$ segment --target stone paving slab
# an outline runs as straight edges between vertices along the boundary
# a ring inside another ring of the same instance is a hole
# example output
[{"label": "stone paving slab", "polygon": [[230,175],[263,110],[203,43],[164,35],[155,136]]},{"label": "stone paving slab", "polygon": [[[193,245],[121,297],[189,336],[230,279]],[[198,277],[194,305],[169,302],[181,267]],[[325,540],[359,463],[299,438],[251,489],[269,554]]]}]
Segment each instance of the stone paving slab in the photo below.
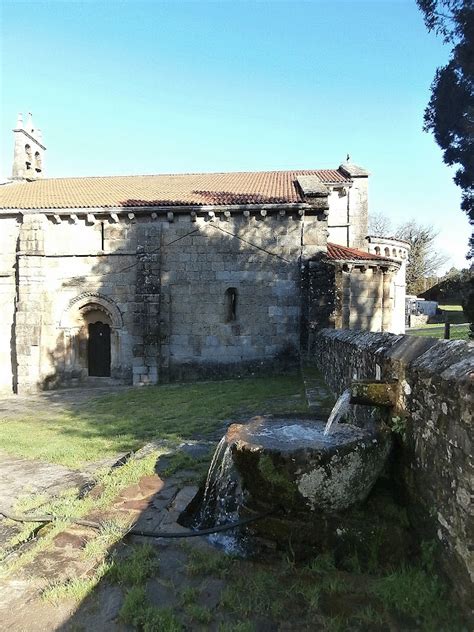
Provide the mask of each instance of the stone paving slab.
[{"label": "stone paving slab", "polygon": [[90,475],[55,464],[11,456],[0,451],[0,506],[6,509],[11,509],[19,498],[26,495],[47,493],[48,496],[54,496],[71,487],[81,487],[90,479]]},{"label": "stone paving slab", "polygon": [[97,471],[112,467],[120,462],[124,462],[128,456],[127,452],[92,463],[87,464],[82,471],[74,470],[57,464],[53,464],[41,461],[12,456],[0,451],[0,507],[10,510],[23,495],[43,494],[49,497],[57,496],[67,489],[74,488],[80,488],[91,483]]},{"label": "stone paving slab", "polygon": [[[122,454],[96,462],[86,464],[80,472],[60,465],[10,455],[0,450],[0,506],[7,510],[11,509],[22,495],[43,494],[52,497],[71,487],[81,487],[89,482],[99,469],[111,467],[128,455]],[[0,397],[0,422],[32,416],[40,410],[43,415],[82,406],[92,399],[109,394],[120,392],[132,388],[127,386],[108,385],[81,389],[67,389],[40,393],[26,396],[12,395]],[[12,529],[3,529],[0,517],[0,545]]]},{"label": "stone paving slab", "polygon": [[[0,580],[0,619],[4,628],[19,631],[35,629],[41,631],[78,629],[68,624],[73,618],[78,605],[66,600],[55,608],[41,600],[41,592],[50,582],[88,576],[100,560],[83,558],[81,551],[87,541],[97,535],[93,529],[71,524],[54,539],[52,546],[41,552],[29,563],[13,576]],[[129,524],[143,529],[161,531],[187,531],[175,521],[197,491],[197,486],[189,485],[181,486],[178,476],[164,480],[157,474],[143,477],[139,482],[121,491],[107,511],[87,515],[86,519],[100,521],[121,514]],[[103,592],[99,586],[96,590],[101,598],[96,623],[89,618],[86,630],[101,632],[106,624],[106,630],[125,629],[116,619],[122,600],[121,592],[112,587]],[[165,547],[172,546],[175,541],[129,536],[130,541],[143,541]],[[35,618],[35,625],[30,628],[32,611]]]}]

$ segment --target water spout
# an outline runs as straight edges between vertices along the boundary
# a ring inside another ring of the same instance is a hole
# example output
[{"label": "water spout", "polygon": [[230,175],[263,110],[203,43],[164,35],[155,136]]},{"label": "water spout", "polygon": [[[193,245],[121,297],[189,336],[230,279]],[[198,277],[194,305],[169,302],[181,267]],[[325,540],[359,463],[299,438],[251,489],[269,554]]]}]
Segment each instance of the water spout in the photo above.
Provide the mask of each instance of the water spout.
[{"label": "water spout", "polygon": [[346,389],[339,397],[334,406],[327,421],[324,431],[324,435],[329,434],[331,427],[333,423],[337,423],[348,411],[351,403],[351,389]]},{"label": "water spout", "polygon": [[379,407],[396,408],[399,395],[399,382],[396,380],[375,381],[371,380],[355,380],[351,383],[350,392],[351,396],[350,399],[352,404],[359,404]]}]

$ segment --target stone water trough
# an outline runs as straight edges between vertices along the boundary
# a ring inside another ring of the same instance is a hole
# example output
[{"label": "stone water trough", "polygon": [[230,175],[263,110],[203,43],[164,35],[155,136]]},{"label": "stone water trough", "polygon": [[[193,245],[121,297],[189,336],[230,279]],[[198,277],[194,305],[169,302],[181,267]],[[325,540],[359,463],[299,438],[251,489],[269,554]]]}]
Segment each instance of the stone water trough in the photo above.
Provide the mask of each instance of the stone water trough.
[{"label": "stone water trough", "polygon": [[242,487],[246,490],[249,506],[263,509],[273,506],[286,513],[304,515],[310,513],[339,512],[365,500],[381,471],[391,447],[390,434],[376,430],[367,430],[347,424],[336,424],[330,434],[324,434],[325,422],[302,416],[270,417],[254,417],[248,424],[232,424],[227,431],[225,439],[232,456],[232,462],[242,481]]},{"label": "stone water trough", "polygon": [[354,384],[339,397],[328,420],[318,419],[311,415],[293,414],[256,416],[244,423],[232,423],[218,445],[205,484],[193,502],[188,515],[193,516],[192,527],[199,529],[238,522],[242,518],[259,517],[247,530],[279,544],[291,542],[294,549],[322,545],[332,545],[334,536],[344,532],[357,539],[361,532],[359,517],[354,525],[352,512],[346,511],[364,502],[383,469],[392,446],[391,432],[384,424],[361,427],[347,423],[336,423],[349,411],[352,402],[391,408],[396,403],[397,384],[365,381]]}]

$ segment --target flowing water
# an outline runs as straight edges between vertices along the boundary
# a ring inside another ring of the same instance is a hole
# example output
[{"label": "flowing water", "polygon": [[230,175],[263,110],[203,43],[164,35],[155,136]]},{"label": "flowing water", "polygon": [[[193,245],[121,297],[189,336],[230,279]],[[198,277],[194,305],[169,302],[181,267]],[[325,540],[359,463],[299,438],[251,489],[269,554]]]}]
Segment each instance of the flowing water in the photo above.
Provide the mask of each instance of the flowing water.
[{"label": "flowing water", "polygon": [[338,422],[350,409],[350,403],[351,393],[350,389],[346,389],[340,396],[336,402],[327,421],[326,426],[324,431],[324,435],[329,434],[333,424]]},{"label": "flowing water", "polygon": [[248,443],[255,443],[261,446],[266,450],[277,450],[285,453],[300,449],[307,449],[324,451],[335,446],[353,442],[354,439],[363,439],[365,435],[362,429],[346,423],[334,425],[329,434],[325,434],[326,421],[316,419],[293,419],[285,417],[272,416],[271,421],[251,424],[240,429],[239,438]]},{"label": "flowing water", "polygon": [[[243,471],[238,472],[234,459],[238,457],[244,446],[254,446],[256,451],[269,455],[277,455],[283,465],[282,476],[287,476],[290,484],[297,485],[292,467],[286,468],[285,463],[294,462],[297,454],[300,460],[302,453],[308,454],[308,464],[303,458],[301,465],[305,480],[316,472],[315,479],[327,476],[326,464],[311,471],[311,455],[332,454],[342,446],[355,450],[362,449],[370,453],[371,462],[378,463],[378,454],[374,454],[374,445],[377,441],[370,432],[348,423],[337,423],[350,409],[350,390],[346,390],[338,399],[326,424],[322,420],[284,416],[258,417],[245,424],[234,424],[217,445],[208,473],[204,488],[200,494],[200,507],[192,519],[192,527],[199,530],[239,522],[246,510],[256,503],[269,503],[268,495],[275,490],[265,488],[264,479],[262,491],[253,485],[255,478],[254,465],[238,461]],[[210,535],[208,539],[216,546],[230,553],[245,557],[255,554],[260,544],[251,535],[252,531],[238,526],[228,530]],[[373,471],[361,462],[363,467],[356,473],[353,468],[344,473],[334,471],[334,476],[341,478],[340,489],[347,487],[347,475],[362,483],[364,493],[373,483],[371,477]],[[301,506],[311,513],[303,491],[322,505],[328,502],[324,492],[324,484],[321,491],[303,485],[301,489]],[[342,500],[350,506],[354,491],[349,484],[348,496]],[[277,496],[276,507],[281,504]]]},{"label": "flowing water", "polygon": [[219,480],[219,473],[224,469],[223,464],[225,453],[227,452],[228,448],[225,435],[223,436],[218,444],[213,456],[208,472],[205,485],[201,507],[198,518],[200,525],[208,521],[211,514],[211,500],[215,494],[215,489],[216,485]]},{"label": "flowing water", "polygon": [[[194,522],[195,527],[201,529],[235,522],[239,520],[239,508],[243,503],[245,494],[242,489],[240,477],[234,467],[231,448],[224,435],[216,449],[207,476],[200,510]],[[226,532],[214,534],[208,537],[212,543],[230,553],[244,553],[244,539],[233,530]]]},{"label": "flowing water", "polygon": [[[232,454],[232,446],[225,435],[219,443],[214,454],[208,473],[203,493],[200,509],[193,523],[195,528],[202,529],[236,522],[240,519],[239,508],[245,504],[246,494],[242,488],[241,479],[234,465]],[[349,438],[353,440],[360,430],[345,425],[337,429],[333,428],[330,436],[331,427],[339,421],[350,409],[350,389],[346,389],[338,399],[332,410],[323,432],[323,423],[274,418],[270,424],[263,423],[252,426],[252,439],[263,440],[268,447],[273,443],[283,443],[287,450],[309,445],[313,448],[328,446],[334,442],[345,441]],[[210,541],[228,552],[245,554],[246,550],[245,538],[235,528],[232,531],[214,534],[209,537]],[[245,433],[245,429],[241,429],[242,437]],[[345,436],[349,432],[349,437]]]}]

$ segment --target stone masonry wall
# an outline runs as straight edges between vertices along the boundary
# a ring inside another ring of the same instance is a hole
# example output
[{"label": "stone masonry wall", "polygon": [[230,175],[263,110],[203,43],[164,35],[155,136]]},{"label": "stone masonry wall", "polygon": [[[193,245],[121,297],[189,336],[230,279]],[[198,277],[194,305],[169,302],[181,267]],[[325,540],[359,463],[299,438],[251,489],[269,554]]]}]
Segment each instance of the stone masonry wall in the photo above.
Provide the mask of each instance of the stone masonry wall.
[{"label": "stone masonry wall", "polygon": [[328,199],[329,203],[329,208],[328,221],[329,233],[328,240],[333,243],[339,244],[345,246],[350,246],[350,228],[349,224],[350,220],[350,203],[351,199],[349,193],[349,189],[344,190],[338,189],[333,189],[330,194]]},{"label": "stone masonry wall", "polygon": [[329,214],[328,218],[329,234],[329,241],[346,246],[367,250],[367,243],[366,239],[368,228],[368,177],[357,177],[353,179],[352,185],[344,190],[337,188],[333,189],[329,196]]},{"label": "stone masonry wall", "polygon": [[[24,213],[17,253],[10,253],[18,281],[18,297],[13,338],[15,342],[18,392],[78,383],[87,378],[87,337],[88,315],[105,321],[111,327],[111,376],[126,383],[147,384],[169,379],[281,368],[296,363],[299,351],[301,301],[300,272],[302,258],[325,249],[327,233],[325,217],[320,213],[304,215],[297,210],[214,215],[209,214],[134,212],[124,209],[117,213],[105,211],[90,213],[77,209],[66,214]],[[229,291],[234,295],[233,315],[229,316]],[[13,313],[13,296],[9,304]]]},{"label": "stone masonry wall", "polygon": [[474,576],[473,518],[472,419],[474,408],[474,344],[463,341],[448,341],[409,336],[341,330],[323,330],[311,340],[311,355],[331,387],[339,395],[354,379],[374,379],[381,374],[381,380],[395,378],[401,385],[398,411],[392,413],[406,418],[406,435],[403,441],[398,465],[400,478],[403,482],[409,503],[411,518],[424,537],[436,537],[442,545],[444,568],[466,608],[472,607],[472,595]]},{"label": "stone masonry wall", "polygon": [[[173,379],[196,375],[218,375],[284,367],[295,363],[299,353],[299,328],[301,296],[299,263],[302,234],[308,229],[306,242],[320,240],[319,248],[324,244],[324,222],[304,223],[298,215],[245,216],[239,213],[224,220],[209,221],[199,217],[193,224],[184,216],[178,216],[172,224],[165,225],[163,232],[162,257],[162,342],[161,351],[162,373]],[[236,293],[235,317],[229,318],[227,300],[229,290]]]},{"label": "stone masonry wall", "polygon": [[131,383],[133,360],[133,346],[142,340],[135,321],[136,240],[135,231],[128,219],[121,224],[106,224],[109,234],[105,249],[101,249],[101,222],[86,219],[66,219],[59,223],[43,214],[27,214],[24,218],[20,236],[19,251],[17,255],[19,284],[15,334],[18,360],[18,392],[27,392],[36,388],[49,388],[61,384],[72,385],[87,376],[87,350],[84,335],[74,321],[77,302],[83,296],[85,301],[100,295],[119,311],[124,325],[113,332],[118,357],[112,357],[112,376]]},{"label": "stone masonry wall", "polygon": [[20,217],[12,216],[1,216],[0,245],[0,394],[8,394],[12,392],[12,387],[14,382],[13,367],[16,363],[16,355],[13,342],[13,335],[16,292],[16,252],[20,223]]}]

